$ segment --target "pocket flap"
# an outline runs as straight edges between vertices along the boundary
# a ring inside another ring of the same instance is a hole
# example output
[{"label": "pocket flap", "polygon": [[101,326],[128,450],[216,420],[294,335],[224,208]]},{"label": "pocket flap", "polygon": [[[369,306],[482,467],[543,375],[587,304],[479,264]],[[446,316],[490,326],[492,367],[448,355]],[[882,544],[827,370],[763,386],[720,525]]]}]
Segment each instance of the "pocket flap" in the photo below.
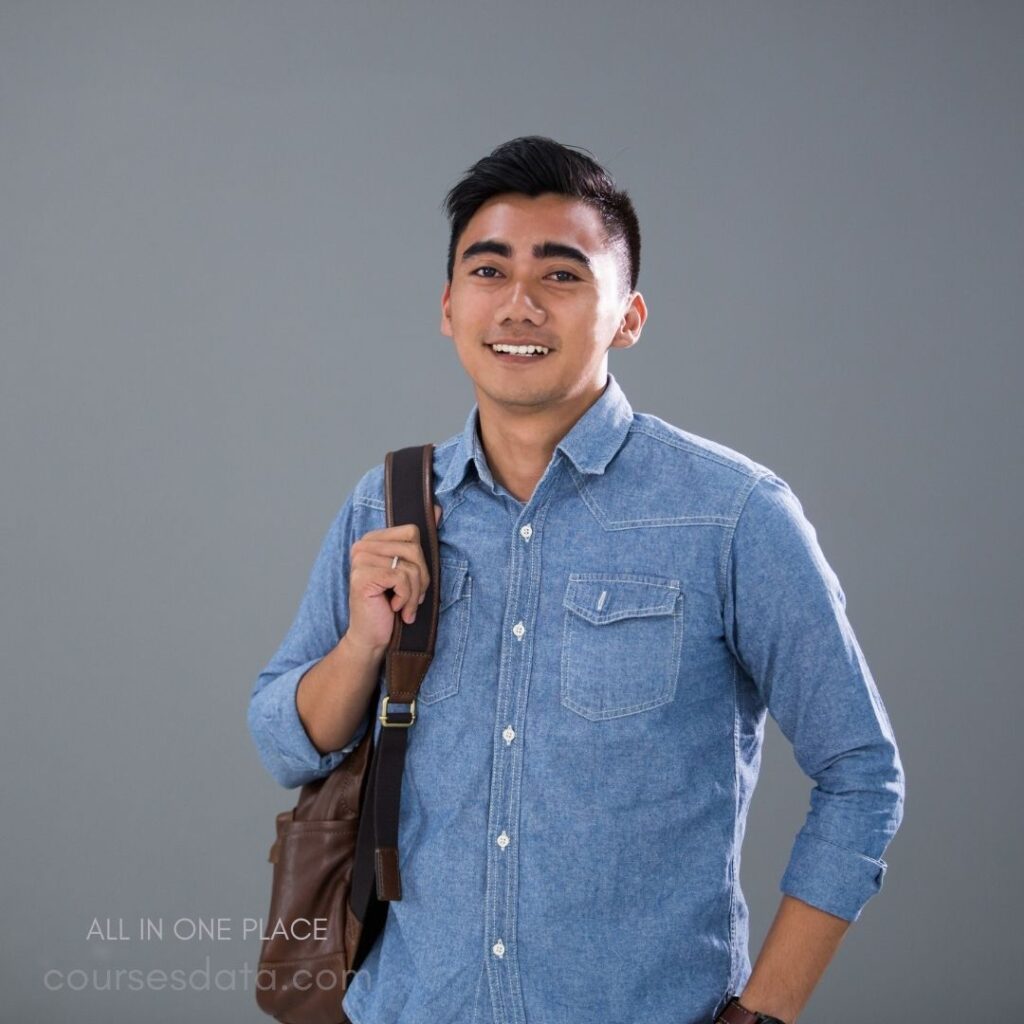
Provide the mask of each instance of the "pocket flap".
[{"label": "pocket flap", "polygon": [[604,624],[624,618],[670,614],[674,611],[680,591],[680,580],[633,574],[617,574],[607,575],[571,573],[563,602],[564,606],[594,624]]},{"label": "pocket flap", "polygon": [[454,560],[447,558],[440,558],[441,591],[439,610],[443,610],[464,595],[468,573],[468,562]]}]

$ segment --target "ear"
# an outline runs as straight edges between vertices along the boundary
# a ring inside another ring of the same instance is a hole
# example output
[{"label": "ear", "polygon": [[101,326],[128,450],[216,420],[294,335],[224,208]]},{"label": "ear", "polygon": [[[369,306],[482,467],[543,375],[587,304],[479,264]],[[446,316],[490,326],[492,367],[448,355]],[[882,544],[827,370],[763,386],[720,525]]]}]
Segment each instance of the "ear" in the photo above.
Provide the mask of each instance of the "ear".
[{"label": "ear", "polygon": [[451,283],[446,281],[441,298],[441,316],[440,329],[442,334],[449,337],[453,337],[453,331],[451,323],[450,304],[450,299]]},{"label": "ear", "polygon": [[638,341],[648,314],[646,304],[640,292],[634,292],[630,298],[610,347],[621,348],[629,348]]}]

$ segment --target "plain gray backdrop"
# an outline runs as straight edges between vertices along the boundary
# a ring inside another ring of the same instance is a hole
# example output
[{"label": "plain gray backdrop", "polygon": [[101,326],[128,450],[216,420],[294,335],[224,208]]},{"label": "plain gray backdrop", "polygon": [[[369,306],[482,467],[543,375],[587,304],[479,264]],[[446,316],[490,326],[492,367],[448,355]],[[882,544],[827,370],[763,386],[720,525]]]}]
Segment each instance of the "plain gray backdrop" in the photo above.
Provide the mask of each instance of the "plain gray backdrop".
[{"label": "plain gray backdrop", "polygon": [[[242,973],[259,955],[242,919],[267,914],[274,814],[295,803],[262,769],[244,722],[250,688],[292,620],[322,536],[356,479],[391,448],[445,438],[461,429],[473,391],[438,323],[448,235],[439,202],[465,168],[509,137],[538,133],[589,149],[634,196],[644,234],[640,286],[651,311],[639,345],[609,360],[634,407],[736,448],[773,468],[794,487],[847,594],[849,615],[890,713],[908,776],[905,824],[888,850],[886,883],[851,930],[801,1020],[839,1024],[1020,1015],[1021,915],[1021,346],[1024,323],[1024,4],[966,2],[304,2],[4,2],[0,6],[0,567],[2,615],[0,1020],[94,1023],[263,1020]],[[779,900],[778,883],[811,789],[772,722],[742,860],[755,955]],[[93,969],[195,971],[186,988],[98,991]],[[226,936],[197,942],[169,934],[175,920],[227,919]],[[164,919],[163,941],[137,939],[141,917]]]}]

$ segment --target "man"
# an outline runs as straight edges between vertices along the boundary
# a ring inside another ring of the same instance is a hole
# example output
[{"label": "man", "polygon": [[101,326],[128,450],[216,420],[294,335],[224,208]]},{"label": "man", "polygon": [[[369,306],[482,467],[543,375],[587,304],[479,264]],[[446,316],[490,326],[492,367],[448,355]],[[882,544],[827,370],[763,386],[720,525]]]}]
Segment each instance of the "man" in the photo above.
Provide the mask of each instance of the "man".
[{"label": "man", "polygon": [[[400,823],[403,899],[389,904],[387,925],[344,997],[353,1024],[702,1024],[776,1019],[794,1024],[849,925],[882,884],[884,850],[902,819],[904,777],[889,719],[846,616],[844,595],[791,488],[771,471],[743,455],[632,408],[607,365],[608,351],[635,345],[648,313],[637,285],[641,237],[632,203],[592,158],[541,136],[510,140],[472,167],[445,200],[452,228],[440,321],[474,387],[476,402],[461,433],[436,446],[434,467],[441,563],[441,607],[435,657],[421,688],[406,761]],[[253,691],[248,720],[265,765],[283,786],[294,787],[330,772],[361,738],[396,612],[411,622],[429,581],[415,526],[385,527],[382,462],[360,479],[327,533],[294,624]],[[781,883],[782,904],[751,973],[747,909],[739,881],[740,850],[769,711],[816,787]]]}]

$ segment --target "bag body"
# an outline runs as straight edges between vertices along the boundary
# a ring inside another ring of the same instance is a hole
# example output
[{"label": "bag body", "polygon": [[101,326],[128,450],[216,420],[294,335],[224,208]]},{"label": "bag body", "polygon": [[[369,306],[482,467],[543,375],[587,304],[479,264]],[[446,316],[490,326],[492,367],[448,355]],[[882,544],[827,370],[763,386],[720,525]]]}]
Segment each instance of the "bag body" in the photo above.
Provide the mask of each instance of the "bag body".
[{"label": "bag body", "polygon": [[262,942],[255,997],[260,1008],[284,1024],[349,1024],[340,1002],[357,967],[356,958],[363,925],[352,913],[349,898],[363,794],[372,755],[372,721],[360,743],[330,775],[302,787],[296,808],[276,816],[277,835],[269,857],[274,866],[270,908]]}]

